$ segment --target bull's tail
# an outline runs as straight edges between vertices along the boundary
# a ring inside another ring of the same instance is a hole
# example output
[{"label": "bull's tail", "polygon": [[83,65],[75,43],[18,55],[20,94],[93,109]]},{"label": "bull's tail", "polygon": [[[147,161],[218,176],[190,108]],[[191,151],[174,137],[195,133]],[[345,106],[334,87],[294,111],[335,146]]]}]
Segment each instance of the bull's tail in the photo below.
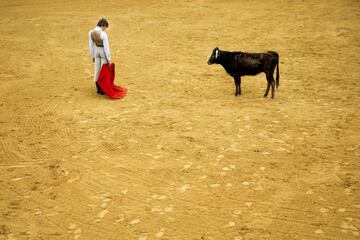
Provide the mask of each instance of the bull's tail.
[{"label": "bull's tail", "polygon": [[276,88],[278,88],[280,84],[280,80],[279,67],[279,56],[276,52],[277,58],[277,67],[276,82]]}]

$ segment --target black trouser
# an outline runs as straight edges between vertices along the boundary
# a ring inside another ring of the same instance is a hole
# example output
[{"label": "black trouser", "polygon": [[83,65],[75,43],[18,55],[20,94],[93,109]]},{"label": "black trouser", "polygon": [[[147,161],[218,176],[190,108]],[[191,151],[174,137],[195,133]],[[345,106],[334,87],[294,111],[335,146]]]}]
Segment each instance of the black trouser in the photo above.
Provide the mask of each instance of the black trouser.
[{"label": "black trouser", "polygon": [[97,82],[95,82],[96,84],[97,92],[98,94],[102,94],[103,95],[104,94],[101,88]]}]

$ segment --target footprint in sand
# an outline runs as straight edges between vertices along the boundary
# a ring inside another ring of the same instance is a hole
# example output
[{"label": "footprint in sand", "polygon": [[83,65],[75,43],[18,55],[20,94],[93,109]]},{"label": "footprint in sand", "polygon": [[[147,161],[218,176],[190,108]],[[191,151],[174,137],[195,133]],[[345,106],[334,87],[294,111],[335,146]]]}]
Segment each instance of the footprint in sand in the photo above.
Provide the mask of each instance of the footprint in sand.
[{"label": "footprint in sand", "polygon": [[341,208],[337,210],[339,211],[337,212],[343,213],[347,210],[345,208]]},{"label": "footprint in sand", "polygon": [[101,218],[102,220],[109,211],[106,209],[104,210],[102,210],[98,215],[98,220],[100,221]]},{"label": "footprint in sand", "polygon": [[190,168],[191,167],[193,163],[188,164],[184,165],[184,167],[183,167],[185,170]]},{"label": "footprint in sand", "polygon": [[140,219],[134,219],[128,224],[133,225],[135,225],[141,222]]},{"label": "footprint in sand", "polygon": [[234,227],[235,226],[235,222],[230,222],[226,225],[224,226],[226,227]]},{"label": "footprint in sand", "polygon": [[17,239],[13,233],[11,233],[7,235],[7,240],[17,240]]},{"label": "footprint in sand", "polygon": [[223,172],[223,171],[219,174],[222,176],[226,176],[228,172]]},{"label": "footprint in sand", "polygon": [[346,195],[351,195],[351,188],[347,188],[344,190]]},{"label": "footprint in sand", "polygon": [[101,196],[102,200],[101,207],[102,209],[99,214],[98,214],[96,219],[95,222],[97,222],[97,223],[101,221],[109,212],[108,208],[109,204],[111,204],[112,201],[110,197],[109,198],[109,194],[105,194]]},{"label": "footprint in sand", "polygon": [[147,234],[144,233],[140,236],[139,236],[138,240],[147,240]]},{"label": "footprint in sand", "polygon": [[125,216],[122,214],[120,214],[115,221],[114,224],[116,224],[120,222],[123,222],[125,220]]},{"label": "footprint in sand", "polygon": [[239,210],[235,210],[234,209],[233,214],[239,216],[237,215],[241,215],[242,211],[238,209]]},{"label": "footprint in sand", "polygon": [[157,231],[156,238],[162,238],[163,237],[165,233],[165,229],[163,228],[162,227],[158,233]]},{"label": "footprint in sand", "polygon": [[226,172],[227,171],[231,171],[232,169],[228,167],[223,167],[222,170]]},{"label": "footprint in sand", "polygon": [[348,231],[352,231],[352,232],[354,235],[359,234],[359,229],[347,221],[343,221],[341,225],[341,231],[345,233],[348,233]]},{"label": "footprint in sand", "polygon": [[218,155],[216,158],[217,163],[218,162],[221,161],[224,157],[224,155]]},{"label": "footprint in sand", "polygon": [[74,239],[76,240],[80,238],[82,232],[82,228],[77,226],[76,224],[72,223],[71,223],[68,228],[70,231],[74,233]]},{"label": "footprint in sand", "polygon": [[[204,175],[198,178],[200,180],[205,180],[207,177],[207,175]],[[200,181],[199,180],[199,182],[200,182]]]},{"label": "footprint in sand", "polygon": [[305,193],[308,195],[314,194],[313,193],[313,191],[311,190],[309,190]]},{"label": "footprint in sand", "polygon": [[153,212],[159,212],[157,213],[162,212],[162,208],[158,207],[154,207],[150,210]]},{"label": "footprint in sand", "polygon": [[164,212],[169,213],[173,211],[173,207],[166,207],[165,209],[164,207]]},{"label": "footprint in sand", "polygon": [[101,206],[103,209],[107,208],[108,205],[111,201],[111,199],[104,199],[101,205]]},{"label": "footprint in sand", "polygon": [[18,178],[14,178],[10,181],[16,182],[14,181],[19,181],[24,179],[24,177],[16,177]]},{"label": "footprint in sand", "polygon": [[263,191],[264,189],[258,182],[258,186],[254,189],[257,191]]},{"label": "footprint in sand", "polygon": [[162,200],[167,199],[167,196],[163,195],[154,194],[153,196],[152,194],[152,198],[158,200]]},{"label": "footprint in sand", "polygon": [[186,192],[189,188],[190,190],[191,185],[190,184],[186,184],[177,189],[181,192]]},{"label": "footprint in sand", "polygon": [[67,183],[72,183],[76,181],[80,180],[80,176],[79,176],[72,178],[67,181]]},{"label": "footprint in sand", "polygon": [[160,207],[154,207],[150,210],[154,213],[163,214],[169,213],[173,211],[173,206],[169,206],[171,207],[166,207],[163,209]]},{"label": "footprint in sand", "polygon": [[72,231],[76,229],[77,227],[77,225],[73,223],[72,222],[69,226],[69,230],[73,230]]},{"label": "footprint in sand", "polygon": [[74,239],[76,240],[80,238],[82,231],[82,230],[80,227],[78,228],[74,231]]},{"label": "footprint in sand", "polygon": [[320,208],[320,210],[318,210],[322,213],[327,213],[328,211],[328,209],[326,208]]},{"label": "footprint in sand", "polygon": [[251,184],[249,182],[245,181],[243,183],[244,186],[249,186]]},{"label": "footprint in sand", "polygon": [[128,191],[128,190],[129,189],[125,188],[120,191],[120,192],[122,195],[126,195]]}]

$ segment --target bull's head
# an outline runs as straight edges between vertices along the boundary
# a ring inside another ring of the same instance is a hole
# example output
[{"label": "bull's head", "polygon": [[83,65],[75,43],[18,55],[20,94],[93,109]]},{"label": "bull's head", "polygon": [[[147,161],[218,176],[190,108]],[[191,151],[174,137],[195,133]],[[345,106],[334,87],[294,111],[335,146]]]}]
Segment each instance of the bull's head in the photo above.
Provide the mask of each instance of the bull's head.
[{"label": "bull's head", "polygon": [[218,47],[217,47],[215,48],[214,48],[210,57],[208,61],[208,62],[209,65],[220,62],[218,60],[220,55],[220,51]]}]

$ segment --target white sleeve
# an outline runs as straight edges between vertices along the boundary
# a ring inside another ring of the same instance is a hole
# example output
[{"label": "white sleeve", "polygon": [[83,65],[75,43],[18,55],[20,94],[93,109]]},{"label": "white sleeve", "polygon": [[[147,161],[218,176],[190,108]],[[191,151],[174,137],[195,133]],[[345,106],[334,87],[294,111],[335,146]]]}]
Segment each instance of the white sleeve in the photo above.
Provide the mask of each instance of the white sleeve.
[{"label": "white sleeve", "polygon": [[110,53],[110,49],[107,35],[105,32],[101,32],[101,36],[100,36],[103,42],[104,50],[107,60],[110,61],[111,59]]},{"label": "white sleeve", "polygon": [[89,46],[89,50],[92,57],[93,59],[94,57],[94,43],[91,37],[91,32],[92,32],[91,30],[88,34]]}]

